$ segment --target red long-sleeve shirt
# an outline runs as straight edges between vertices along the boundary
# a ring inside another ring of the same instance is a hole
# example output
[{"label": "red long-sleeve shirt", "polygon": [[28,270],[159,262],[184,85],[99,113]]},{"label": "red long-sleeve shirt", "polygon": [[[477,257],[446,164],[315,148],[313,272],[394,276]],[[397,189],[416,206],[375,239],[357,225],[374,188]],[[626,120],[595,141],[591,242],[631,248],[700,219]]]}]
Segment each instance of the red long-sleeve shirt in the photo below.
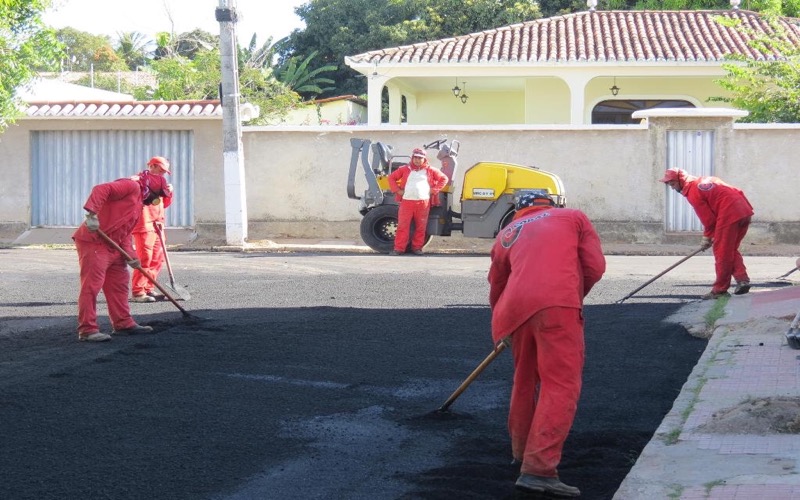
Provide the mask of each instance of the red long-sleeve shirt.
[{"label": "red long-sleeve shirt", "polygon": [[696,178],[690,177],[685,181],[681,192],[694,209],[704,228],[704,236],[712,238],[716,229],[728,226],[746,217],[751,217],[754,213],[752,206],[740,189],[725,183],[720,178],[710,176]]},{"label": "red long-sleeve shirt", "polygon": [[542,207],[532,207],[520,211],[509,225],[499,233],[491,252],[491,264],[488,276],[490,287],[489,303],[492,309],[492,335],[495,343],[511,334],[524,322],[542,309],[556,306],[582,309],[584,298],[605,273],[605,263],[600,240],[592,224],[583,212],[574,209]]},{"label": "red long-sleeve shirt", "polygon": [[[94,186],[84,206],[87,211],[97,214],[101,230],[117,243],[132,257],[136,255],[132,245],[131,234],[134,227],[141,216],[143,206],[141,190],[139,183],[130,179],[119,179],[114,181]],[[88,230],[85,224],[81,224],[71,237],[75,240],[95,242],[102,241],[99,235]]]}]

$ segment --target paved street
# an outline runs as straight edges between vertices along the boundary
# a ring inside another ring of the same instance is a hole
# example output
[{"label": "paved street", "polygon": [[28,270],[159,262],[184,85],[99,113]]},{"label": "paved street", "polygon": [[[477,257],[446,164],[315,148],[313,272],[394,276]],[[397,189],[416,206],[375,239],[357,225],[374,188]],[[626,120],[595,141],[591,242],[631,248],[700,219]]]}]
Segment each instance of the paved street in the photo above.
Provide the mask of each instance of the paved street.
[{"label": "paved street", "polygon": [[[511,368],[510,356],[502,354],[443,416],[432,413],[491,350],[485,256],[429,255],[421,258],[355,254],[174,252],[172,259],[177,281],[192,291],[192,300],[182,303],[193,317],[185,317],[170,303],[132,304],[136,320],[155,327],[157,335],[116,339],[101,345],[78,344],[75,331],[77,265],[74,250],[35,248],[0,249],[0,471],[0,497],[13,499],[100,498],[248,499],[253,498],[514,498],[513,481],[518,470],[511,466],[505,423]],[[582,488],[586,499],[610,498],[667,412],[707,342],[690,336],[681,327],[660,321],[706,290],[714,272],[710,256],[697,256],[621,304],[615,302],[671,264],[679,257],[608,257],[609,271],[587,300],[587,360],[583,396],[561,469],[563,479]],[[756,257],[748,259],[755,285],[784,273],[794,263],[784,257]],[[99,306],[108,332],[105,304]]]}]

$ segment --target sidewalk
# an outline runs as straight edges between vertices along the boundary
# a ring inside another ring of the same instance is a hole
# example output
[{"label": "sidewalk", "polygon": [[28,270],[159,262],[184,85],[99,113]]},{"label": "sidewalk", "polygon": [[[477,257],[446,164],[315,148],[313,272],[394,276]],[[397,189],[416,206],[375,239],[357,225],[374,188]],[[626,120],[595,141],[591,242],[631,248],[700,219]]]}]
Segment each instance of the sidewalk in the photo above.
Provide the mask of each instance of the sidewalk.
[{"label": "sidewalk", "polygon": [[[671,409],[613,498],[621,500],[679,499],[686,500],[713,499],[766,499],[771,500],[800,499],[800,351],[789,348],[784,336],[800,307],[800,286],[790,286],[731,298],[726,306],[725,317],[717,321],[708,345]],[[688,318],[700,319],[713,305],[712,300],[687,304],[673,319],[683,323]]]}]

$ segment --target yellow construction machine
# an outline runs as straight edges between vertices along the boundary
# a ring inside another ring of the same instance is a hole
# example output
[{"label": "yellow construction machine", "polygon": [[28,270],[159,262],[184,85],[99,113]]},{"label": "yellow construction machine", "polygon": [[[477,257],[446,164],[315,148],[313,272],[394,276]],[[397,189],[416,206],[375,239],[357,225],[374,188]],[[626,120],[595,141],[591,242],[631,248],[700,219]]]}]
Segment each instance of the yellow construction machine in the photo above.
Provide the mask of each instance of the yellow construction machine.
[{"label": "yellow construction machine", "polygon": [[[440,194],[440,206],[432,206],[428,220],[426,244],[434,236],[450,236],[453,231],[461,231],[465,237],[494,238],[501,229],[511,221],[514,215],[515,198],[525,192],[541,192],[550,194],[560,208],[566,205],[564,185],[557,175],[534,167],[493,161],[481,161],[467,169],[463,178],[460,202],[461,213],[453,211],[453,180],[457,173],[457,159],[460,143],[456,140],[439,139],[424,145],[424,149],[436,151],[436,158],[441,162],[441,171],[447,175],[450,181]],[[364,243],[377,252],[388,253],[392,250],[397,227],[398,204],[389,188],[388,175],[397,168],[409,162],[409,156],[395,156],[391,146],[370,140],[354,138],[350,140],[352,151],[347,187],[348,197],[360,201],[359,211],[363,217],[360,226],[360,233]],[[360,163],[366,180],[366,188],[361,195],[356,193],[356,173]]]}]

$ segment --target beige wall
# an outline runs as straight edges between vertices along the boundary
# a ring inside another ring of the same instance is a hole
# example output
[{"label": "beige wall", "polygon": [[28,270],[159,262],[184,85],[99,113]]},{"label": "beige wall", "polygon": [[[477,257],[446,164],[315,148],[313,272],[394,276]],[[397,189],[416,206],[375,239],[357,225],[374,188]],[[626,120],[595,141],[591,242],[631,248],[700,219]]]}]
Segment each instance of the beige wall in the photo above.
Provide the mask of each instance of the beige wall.
[{"label": "beige wall", "polygon": [[[345,191],[350,159],[350,138],[359,138],[391,144],[396,155],[408,155],[413,148],[442,137],[459,140],[461,144],[454,190],[459,194],[465,170],[479,161],[500,161],[534,166],[557,173],[565,183],[569,205],[584,210],[596,218],[612,220],[639,220],[660,221],[661,206],[653,201],[663,196],[663,187],[651,182],[659,173],[648,160],[648,133],[644,127],[557,130],[542,128],[500,128],[476,130],[472,127],[442,129],[412,130],[402,127],[384,128],[378,131],[354,127],[320,130],[286,129],[262,127],[246,129],[244,143],[247,172],[248,213],[250,220],[360,220],[358,201],[348,199]],[[620,172],[628,172],[623,182],[641,186],[635,195],[621,195],[614,177]],[[358,172],[357,193],[364,191],[363,173]]]},{"label": "beige wall", "polygon": [[[534,166],[559,174],[566,187],[568,205],[586,211],[608,241],[651,243],[665,240],[663,224],[666,187],[656,181],[667,166],[663,150],[667,128],[719,128],[715,169],[719,176],[744,190],[755,207],[754,228],[747,237],[766,242],[800,244],[800,225],[795,198],[800,164],[792,147],[800,142],[800,125],[731,125],[727,118],[651,118],[648,123],[630,126],[462,126],[304,127],[244,127],[243,139],[249,239],[336,237],[358,238],[358,201],[347,198],[346,185],[351,153],[350,138],[364,138],[391,144],[397,155],[407,155],[413,148],[443,137],[460,141],[459,168],[454,180],[458,199],[465,170],[479,161],[500,161]],[[30,228],[30,146],[28,137],[31,130],[158,127],[164,129],[195,129],[195,227],[200,237],[225,238],[225,191],[222,167],[222,120],[158,120],[23,120],[0,136],[0,175],[8,181],[0,183],[0,234],[1,239]],[[357,172],[357,193],[366,188],[361,171]],[[456,198],[455,209],[461,208]]]}]

